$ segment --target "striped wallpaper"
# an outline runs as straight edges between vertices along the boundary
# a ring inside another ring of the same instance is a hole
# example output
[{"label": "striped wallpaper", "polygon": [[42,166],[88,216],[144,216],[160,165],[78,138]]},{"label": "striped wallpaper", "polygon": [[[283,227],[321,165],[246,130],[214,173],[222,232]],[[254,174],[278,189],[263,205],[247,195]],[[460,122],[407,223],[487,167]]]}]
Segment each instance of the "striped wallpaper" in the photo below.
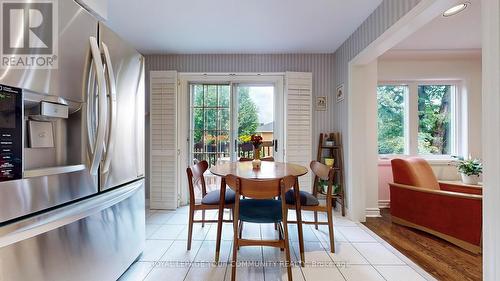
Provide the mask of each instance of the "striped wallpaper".
[{"label": "striped wallpaper", "polygon": [[[380,5],[337,50],[334,54],[252,54],[192,55],[146,55],[146,81],[149,81],[149,70],[175,70],[183,72],[275,72],[296,71],[313,73],[313,96],[328,96],[328,111],[314,111],[313,120],[313,132],[312,139],[314,144],[320,132],[325,131],[337,130],[343,133],[345,146],[347,143],[347,104],[349,100],[349,94],[347,82],[348,77],[348,62],[352,59],[404,15],[418,4],[421,0],[384,0]],[[344,83],[345,100],[336,104],[334,93],[337,85]],[[149,98],[149,83],[146,83],[146,98]]]},{"label": "striped wallpaper", "polygon": [[[333,54],[258,54],[254,55],[248,54],[239,54],[205,55],[202,54],[198,55],[145,55],[146,79],[146,100],[149,100],[149,71],[154,70],[175,70],[179,72],[194,72],[198,73],[211,72],[231,73],[232,72],[283,72],[287,71],[308,72],[312,72],[313,78],[313,96],[329,96],[329,101],[328,111],[313,111],[313,135],[311,136],[314,149],[317,149],[315,144],[321,130],[326,131],[331,129],[334,122],[333,118],[334,114],[332,110],[333,96],[335,87],[332,79],[333,75],[334,58]],[[146,123],[146,151],[149,151],[149,121],[147,118]],[[146,153],[146,170],[149,171],[149,153]],[[146,176],[146,186],[149,186],[149,176]],[[146,103],[146,112],[149,112],[149,103]],[[146,197],[149,198],[149,189],[146,189]],[[317,155],[314,150],[312,155]]]},{"label": "striped wallpaper", "polygon": [[333,122],[333,117],[332,104],[335,87],[332,79],[334,75],[333,70],[334,61],[333,54],[259,54],[255,55],[245,54],[223,54],[221,55],[146,55],[146,81],[149,81],[148,75],[150,70],[176,70],[179,72],[220,72],[224,73],[237,72],[283,72],[287,71],[308,72],[312,72],[313,76],[313,94],[316,96],[329,96],[329,111],[314,111],[313,120],[313,143],[315,143],[320,131],[331,130]]},{"label": "striped wallpaper", "polygon": [[[348,128],[348,104],[349,100],[348,77],[348,63],[372,42],[397,21],[420,2],[420,0],[384,0],[377,8],[357,29],[334,53],[334,85],[344,84],[345,100],[339,103],[334,103],[332,110],[333,129],[341,132],[343,137],[345,155],[347,155],[348,144],[347,140]],[[345,163],[346,175],[348,172],[348,158],[346,156]],[[346,195],[349,199],[349,186],[346,186]]]},{"label": "striped wallpaper", "polygon": [[[332,118],[334,121],[333,128],[342,132],[345,137],[347,134],[347,120],[348,116],[347,111],[347,104],[349,96],[348,85],[348,63],[372,42],[404,15],[419,3],[421,0],[384,0],[377,8],[357,29],[334,53],[334,85],[344,84],[344,90],[346,97],[344,101],[334,105]],[[345,145],[348,142],[344,141]]]}]

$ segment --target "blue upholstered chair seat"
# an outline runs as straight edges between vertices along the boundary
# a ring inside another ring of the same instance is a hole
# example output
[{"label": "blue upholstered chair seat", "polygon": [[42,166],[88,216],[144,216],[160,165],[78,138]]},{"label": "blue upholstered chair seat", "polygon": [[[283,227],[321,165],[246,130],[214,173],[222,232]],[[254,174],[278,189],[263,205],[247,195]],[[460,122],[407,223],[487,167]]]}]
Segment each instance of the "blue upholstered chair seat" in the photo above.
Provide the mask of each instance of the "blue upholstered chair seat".
[{"label": "blue upholstered chair seat", "polygon": [[282,221],[282,211],[281,200],[267,199],[241,199],[240,202],[239,217],[241,221],[255,223],[272,223]]},{"label": "blue upholstered chair seat", "polygon": [[[207,205],[217,205],[219,204],[220,196],[220,190],[215,190],[210,192],[209,192],[203,197],[201,203]],[[235,192],[228,188],[226,189],[225,198],[225,204],[233,204],[235,201]]]},{"label": "blue upholstered chair seat", "polygon": [[[300,191],[300,204],[303,206],[316,206],[320,205],[318,200],[315,196],[308,192],[302,191]],[[294,191],[293,189],[286,192],[285,197],[287,205],[288,204],[295,204],[295,196]]]}]

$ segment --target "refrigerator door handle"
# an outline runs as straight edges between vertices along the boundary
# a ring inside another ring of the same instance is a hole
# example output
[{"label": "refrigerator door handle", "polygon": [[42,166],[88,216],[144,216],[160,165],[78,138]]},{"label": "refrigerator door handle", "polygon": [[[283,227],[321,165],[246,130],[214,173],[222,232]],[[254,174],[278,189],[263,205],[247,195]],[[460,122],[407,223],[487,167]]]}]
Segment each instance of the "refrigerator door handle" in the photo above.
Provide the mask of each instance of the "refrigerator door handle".
[{"label": "refrigerator door handle", "polygon": [[116,111],[117,107],[116,88],[116,82],[113,69],[111,60],[108,48],[106,44],[102,43],[102,49],[104,57],[105,66],[107,82],[109,103],[109,130],[105,147],[105,157],[101,172],[103,174],[108,173],[114,149],[115,138],[116,132]]},{"label": "refrigerator door handle", "polygon": [[[104,144],[105,138],[107,117],[106,94],[106,82],[104,74],[104,69],[101,58],[101,54],[98,45],[97,40],[94,36],[89,38],[91,52],[92,56],[93,66],[97,80],[98,100],[98,108],[97,135],[95,139],[94,148],[91,159],[90,172],[93,175],[97,175],[98,170],[100,162],[102,158],[104,148]],[[88,127],[91,124],[87,124]],[[96,110],[95,108],[92,109]]]}]

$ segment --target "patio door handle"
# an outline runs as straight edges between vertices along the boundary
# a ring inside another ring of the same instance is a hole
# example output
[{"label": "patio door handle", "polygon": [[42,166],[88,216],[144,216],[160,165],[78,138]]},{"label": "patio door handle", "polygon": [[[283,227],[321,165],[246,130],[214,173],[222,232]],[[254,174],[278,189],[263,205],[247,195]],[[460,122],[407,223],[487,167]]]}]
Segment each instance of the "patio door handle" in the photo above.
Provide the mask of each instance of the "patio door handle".
[{"label": "patio door handle", "polygon": [[278,152],[278,140],[276,139],[272,142],[274,142],[274,151],[277,152]]}]

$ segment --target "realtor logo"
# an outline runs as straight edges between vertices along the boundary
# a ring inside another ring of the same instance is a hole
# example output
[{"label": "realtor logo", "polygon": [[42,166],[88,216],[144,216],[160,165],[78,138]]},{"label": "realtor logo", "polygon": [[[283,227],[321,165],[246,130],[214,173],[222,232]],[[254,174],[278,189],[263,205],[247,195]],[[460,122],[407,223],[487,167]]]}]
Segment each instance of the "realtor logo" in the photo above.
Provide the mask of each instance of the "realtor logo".
[{"label": "realtor logo", "polygon": [[57,19],[57,3],[55,0],[49,1],[45,0],[41,1],[26,0],[22,1],[0,0],[1,8],[1,38],[0,68],[13,68],[18,69],[25,68],[46,69],[57,68]]}]

